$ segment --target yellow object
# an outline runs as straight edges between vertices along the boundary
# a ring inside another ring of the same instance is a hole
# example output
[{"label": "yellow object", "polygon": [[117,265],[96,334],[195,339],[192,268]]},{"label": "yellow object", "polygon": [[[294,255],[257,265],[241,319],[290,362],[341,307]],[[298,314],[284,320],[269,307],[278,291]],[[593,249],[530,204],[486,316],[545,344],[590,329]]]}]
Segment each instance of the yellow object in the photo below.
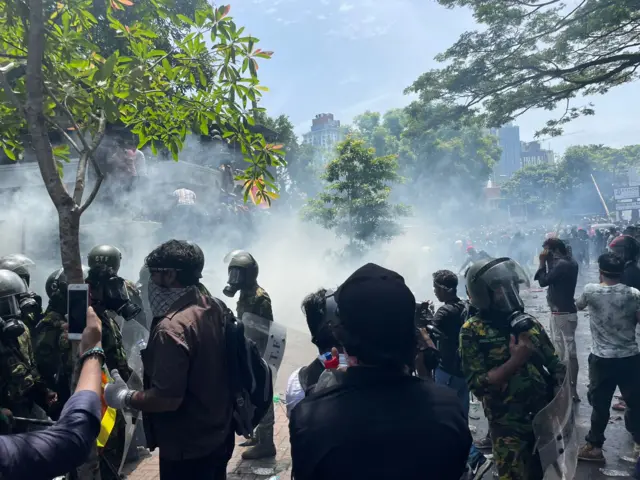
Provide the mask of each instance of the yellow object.
[{"label": "yellow object", "polygon": [[105,367],[103,367],[102,376],[102,394],[101,398],[102,408],[102,417],[100,427],[100,431],[97,440],[97,444],[98,448],[104,448],[107,442],[115,424],[117,412],[115,409],[107,406],[104,397],[104,389],[106,385],[111,380],[108,372]]}]

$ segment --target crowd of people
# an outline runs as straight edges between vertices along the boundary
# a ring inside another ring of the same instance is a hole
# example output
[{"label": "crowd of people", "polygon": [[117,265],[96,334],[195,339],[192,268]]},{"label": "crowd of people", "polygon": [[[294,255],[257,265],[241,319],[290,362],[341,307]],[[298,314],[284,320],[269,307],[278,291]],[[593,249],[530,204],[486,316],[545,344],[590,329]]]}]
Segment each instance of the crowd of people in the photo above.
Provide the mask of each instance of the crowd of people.
[{"label": "crowd of people", "polygon": [[[602,450],[611,401],[617,386],[623,395],[626,427],[634,440],[634,455],[640,454],[640,356],[635,330],[640,318],[640,247],[629,227],[620,234],[609,232],[608,251],[595,250],[601,282],[587,285],[576,300],[576,288],[581,262],[575,256],[584,235],[541,235],[536,273],[530,276],[511,247],[525,244],[517,234],[501,247],[473,243],[460,273],[442,269],[432,274],[433,290],[441,306],[417,301],[401,274],[371,263],[360,267],[335,289],[322,288],[306,296],[301,305],[317,354],[289,376],[286,394],[293,476],[296,480],[333,478],[417,478],[482,479],[494,465],[500,480],[542,480],[550,459],[540,457],[533,419],[569,384],[573,403],[581,402],[577,389],[578,361],[575,337],[578,309],[589,309],[592,345],[588,363],[591,428],[578,454],[582,461],[605,462]],[[275,327],[270,297],[258,282],[258,261],[247,251],[233,251],[228,258],[228,283],[222,293],[231,299],[240,293],[235,313],[202,284],[205,254],[194,242],[169,240],[149,253],[137,284],[118,277],[122,255],[116,247],[101,244],[90,251],[83,274],[90,291],[91,304],[77,359],[68,336],[67,309],[69,283],[62,268],[52,273],[46,282],[47,308],[29,287],[32,262],[21,254],[0,258],[0,451],[0,474],[5,478],[49,479],[77,468],[77,478],[94,478],[98,467],[102,478],[116,478],[124,452],[126,416],[141,412],[147,448],[158,449],[161,479],[224,479],[238,431],[239,403],[229,367],[229,321],[241,320],[249,344],[266,359]],[[273,401],[269,397],[267,406],[250,423],[252,433],[243,445],[245,460],[275,457]],[[546,291],[551,315],[549,332],[527,312],[520,293],[534,278]],[[142,379],[132,366],[122,335],[123,322],[137,322],[151,330],[141,355]],[[470,393],[481,401],[489,427],[487,436],[473,443],[468,424]],[[101,447],[96,463],[86,462],[96,438]],[[553,460],[562,468],[570,468],[559,454]],[[105,417],[114,416],[105,437]],[[37,431],[51,418],[56,426]],[[597,247],[592,231],[586,241]]]}]

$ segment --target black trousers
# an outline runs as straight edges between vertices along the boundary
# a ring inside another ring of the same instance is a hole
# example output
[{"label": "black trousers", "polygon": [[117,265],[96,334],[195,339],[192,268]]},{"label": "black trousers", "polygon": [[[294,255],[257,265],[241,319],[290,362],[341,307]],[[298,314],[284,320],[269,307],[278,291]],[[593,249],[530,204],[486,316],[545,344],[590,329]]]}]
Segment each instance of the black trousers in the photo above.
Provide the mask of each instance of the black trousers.
[{"label": "black trousers", "polygon": [[627,405],[624,418],[626,428],[632,435],[635,442],[640,444],[640,355],[623,358],[603,358],[590,354],[588,359],[589,373],[588,401],[592,407],[591,422],[591,428],[586,438],[587,442],[601,449],[605,439],[604,433],[609,420],[611,403],[616,388],[618,386]]},{"label": "black trousers", "polygon": [[205,457],[195,459],[181,460],[168,460],[162,458],[162,450],[160,453],[159,466],[160,480],[226,480],[227,465],[233,453],[235,437],[232,433],[223,446]]}]

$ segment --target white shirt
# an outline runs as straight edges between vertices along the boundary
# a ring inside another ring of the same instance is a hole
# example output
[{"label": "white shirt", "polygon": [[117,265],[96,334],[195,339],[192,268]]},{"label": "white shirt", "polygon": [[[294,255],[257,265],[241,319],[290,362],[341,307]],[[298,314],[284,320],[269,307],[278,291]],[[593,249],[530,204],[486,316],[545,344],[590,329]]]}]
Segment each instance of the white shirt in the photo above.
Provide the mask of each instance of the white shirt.
[{"label": "white shirt", "polygon": [[177,198],[179,205],[194,205],[196,201],[196,196],[195,192],[185,188],[181,188],[174,191],[173,196]]},{"label": "white shirt", "polygon": [[288,380],[287,385],[285,396],[285,402],[288,419],[289,418],[292,410],[301,400],[305,398],[305,393],[300,383],[299,374],[302,367],[300,367],[291,374]]},{"label": "white shirt", "polygon": [[592,354],[602,358],[624,358],[639,354],[638,344],[636,338],[636,327],[638,323],[636,313],[640,311],[640,290],[621,284],[607,286],[599,284],[587,284],[582,294],[576,303],[578,309],[589,308],[591,334],[592,338]]}]

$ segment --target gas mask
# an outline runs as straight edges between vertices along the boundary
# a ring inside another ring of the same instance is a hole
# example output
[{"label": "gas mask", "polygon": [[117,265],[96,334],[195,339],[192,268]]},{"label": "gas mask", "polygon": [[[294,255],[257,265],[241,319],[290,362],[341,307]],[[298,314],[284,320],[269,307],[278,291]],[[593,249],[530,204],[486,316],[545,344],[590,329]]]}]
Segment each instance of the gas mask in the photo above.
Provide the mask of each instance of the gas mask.
[{"label": "gas mask", "polygon": [[228,281],[226,285],[223,290],[223,294],[229,297],[234,297],[237,292],[244,286],[246,279],[246,272],[244,269],[237,267],[229,267],[228,272]]},{"label": "gas mask", "polygon": [[23,315],[37,314],[42,310],[42,306],[41,299],[33,292],[27,292],[19,296],[19,306],[20,310]]},{"label": "gas mask", "polygon": [[10,339],[16,339],[25,332],[25,327],[23,323],[20,319],[21,313],[16,296],[13,295],[0,298],[0,338],[9,340]]},{"label": "gas mask", "polygon": [[123,318],[127,321],[136,317],[142,310],[142,308],[131,301],[126,287],[125,282],[122,278],[116,276],[110,278],[103,286],[103,294],[104,298],[103,303],[106,309],[111,310]]}]

